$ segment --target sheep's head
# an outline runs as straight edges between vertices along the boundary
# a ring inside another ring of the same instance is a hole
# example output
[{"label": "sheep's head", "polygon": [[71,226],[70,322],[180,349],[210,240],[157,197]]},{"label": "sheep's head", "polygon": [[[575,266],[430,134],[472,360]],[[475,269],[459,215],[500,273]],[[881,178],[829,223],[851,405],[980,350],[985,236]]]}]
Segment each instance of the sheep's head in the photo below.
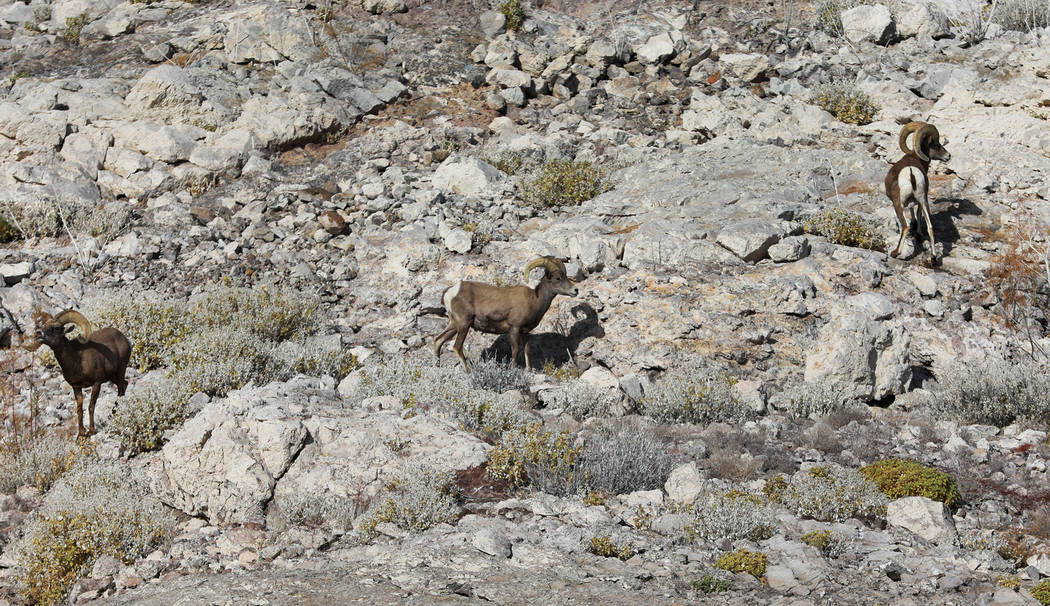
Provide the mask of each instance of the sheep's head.
[{"label": "sheep's head", "polygon": [[72,327],[80,328],[80,334],[75,338],[82,343],[86,343],[92,332],[89,321],[79,312],[72,310],[65,310],[54,317],[38,309],[33,315],[36,326],[36,346],[31,349],[37,349],[42,343],[55,348],[68,340]]},{"label": "sheep's head", "polygon": [[571,280],[568,278],[566,268],[563,262],[555,257],[546,256],[535,259],[527,264],[524,271],[526,280],[532,270],[538,267],[544,268],[545,272],[544,280],[548,281],[556,294],[574,297],[578,295],[578,289],[573,285]]},{"label": "sheep's head", "polygon": [[[932,160],[948,161],[951,157],[950,153],[943,146],[948,143],[946,138],[942,143],[939,132],[935,126],[924,122],[910,122],[902,128],[899,137],[899,147],[907,154],[912,154],[926,162]],[[914,132],[914,149],[909,149],[907,145],[907,137]]]}]

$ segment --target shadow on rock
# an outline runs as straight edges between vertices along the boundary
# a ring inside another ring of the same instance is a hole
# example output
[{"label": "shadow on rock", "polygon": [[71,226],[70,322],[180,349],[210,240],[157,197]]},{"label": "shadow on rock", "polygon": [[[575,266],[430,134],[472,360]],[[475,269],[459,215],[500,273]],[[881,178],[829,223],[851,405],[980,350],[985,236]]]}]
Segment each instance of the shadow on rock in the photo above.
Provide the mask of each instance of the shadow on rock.
[{"label": "shadow on rock", "polygon": [[[605,333],[599,322],[597,313],[588,303],[579,303],[570,310],[575,321],[566,336],[556,332],[532,333],[529,339],[529,348],[533,370],[540,370],[549,362],[556,366],[561,366],[572,361],[578,348],[584,339],[591,337],[604,337]],[[485,358],[491,358],[504,362],[510,362],[510,341],[508,335],[500,335],[481,355]]]}]

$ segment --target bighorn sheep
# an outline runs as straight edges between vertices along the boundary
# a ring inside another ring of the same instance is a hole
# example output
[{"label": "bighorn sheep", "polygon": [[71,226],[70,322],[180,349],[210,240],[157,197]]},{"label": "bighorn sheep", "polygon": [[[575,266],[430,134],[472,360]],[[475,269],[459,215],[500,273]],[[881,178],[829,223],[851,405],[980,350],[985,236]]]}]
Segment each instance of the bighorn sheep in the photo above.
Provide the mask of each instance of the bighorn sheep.
[{"label": "bighorn sheep", "polygon": [[[34,315],[37,329],[36,342],[30,349],[36,349],[42,344],[47,345],[52,349],[66,381],[72,386],[77,406],[78,437],[95,434],[94,411],[102,382],[112,382],[117,388],[119,396],[123,396],[128,385],[125,375],[132,348],[128,338],[115,328],[109,327],[93,332],[89,322],[82,314],[73,310],[66,310],[53,317],[45,312],[38,310]],[[86,432],[83,423],[83,397],[82,388],[92,387],[89,405],[89,426]],[[67,337],[67,328],[71,325],[79,327],[81,334],[73,340]]]},{"label": "bighorn sheep", "polygon": [[464,341],[470,329],[492,334],[510,334],[512,363],[517,364],[520,350],[524,344],[525,366],[532,367],[528,344],[529,332],[538,325],[556,295],[577,296],[578,290],[567,277],[565,265],[561,260],[550,256],[538,258],[527,264],[524,271],[526,281],[533,268],[542,267],[546,272],[534,289],[524,285],[505,287],[470,281],[461,281],[443,291],[442,301],[448,313],[449,323],[445,330],[434,338],[434,353],[439,359],[442,345],[456,334],[453,348],[467,371],[471,372],[468,361],[463,352]]},{"label": "bighorn sheep", "polygon": [[[910,122],[901,129],[899,137],[899,146],[906,154],[891,167],[885,179],[885,191],[892,201],[900,227],[900,236],[896,246],[889,255],[897,258],[901,244],[910,231],[910,221],[905,217],[904,208],[914,203],[920,210],[929,234],[929,256],[931,264],[936,262],[935,242],[930,214],[928,198],[929,186],[928,169],[931,160],[949,161],[952,155],[943,147],[937,127],[924,122]],[[907,148],[907,137],[915,132],[913,149]]]}]

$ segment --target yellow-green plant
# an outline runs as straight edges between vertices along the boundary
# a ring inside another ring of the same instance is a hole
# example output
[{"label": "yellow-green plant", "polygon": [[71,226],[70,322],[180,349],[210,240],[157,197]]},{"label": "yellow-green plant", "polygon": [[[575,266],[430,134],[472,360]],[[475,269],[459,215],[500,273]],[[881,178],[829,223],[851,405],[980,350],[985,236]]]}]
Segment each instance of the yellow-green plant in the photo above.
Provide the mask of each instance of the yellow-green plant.
[{"label": "yellow-green plant", "polygon": [[11,222],[5,216],[0,216],[0,243],[6,243],[20,238],[21,234]]},{"label": "yellow-green plant", "polygon": [[710,574],[705,574],[702,578],[690,580],[690,585],[693,589],[701,592],[707,594],[729,591],[731,587],[730,582],[726,579],[716,577]]},{"label": "yellow-green plant", "polygon": [[630,543],[623,545],[616,545],[608,535],[592,537],[589,541],[587,548],[590,553],[603,557],[615,557],[626,561],[635,555],[634,544]]},{"label": "yellow-green plant", "polygon": [[565,206],[576,206],[608,190],[609,186],[602,171],[590,162],[583,161],[553,160],[544,164],[535,178],[527,182],[524,187],[524,197],[527,202],[542,207]]},{"label": "yellow-green plant", "polygon": [[547,473],[571,482],[575,464],[584,447],[573,445],[572,433],[564,432],[557,434],[543,430],[542,422],[508,432],[498,444],[490,451],[486,473],[493,479],[505,481],[522,488],[530,483],[529,468],[535,469],[538,473]]},{"label": "yellow-green plant", "polygon": [[1031,589],[1031,596],[1043,606],[1050,606],[1050,579],[1043,579]]},{"label": "yellow-green plant", "polygon": [[881,492],[893,499],[912,496],[920,496],[942,502],[953,511],[957,510],[962,503],[962,498],[955,481],[953,477],[932,467],[925,466],[913,459],[888,458],[879,461],[858,470],[865,476],[875,483]]},{"label": "yellow-green plant", "polygon": [[859,125],[869,124],[879,109],[870,96],[849,84],[839,84],[820,87],[810,101],[832,114],[839,120],[845,123]]},{"label": "yellow-green plant", "polygon": [[844,246],[858,247],[881,252],[885,250],[885,241],[875,224],[862,218],[854,212],[839,208],[829,208],[811,217],[803,223],[803,229],[808,233],[823,236],[833,243]]},{"label": "yellow-green plant", "polygon": [[75,45],[79,45],[81,40],[81,34],[82,30],[89,22],[89,15],[85,12],[77,15],[66,18],[65,29],[62,36],[65,40]]},{"label": "yellow-green plant", "polygon": [[499,9],[506,19],[506,26],[509,31],[516,31],[520,29],[525,20],[524,6],[521,0],[506,0],[500,5]]},{"label": "yellow-green plant", "polygon": [[457,490],[454,479],[450,473],[440,472],[426,465],[420,465],[408,468],[403,475],[388,488],[386,497],[381,500],[364,519],[359,528],[366,539],[370,540],[377,535],[376,527],[381,523],[391,523],[403,529],[415,531],[423,531],[441,523],[452,523],[457,519],[458,509],[454,501]]},{"label": "yellow-green plant", "polygon": [[726,552],[717,559],[714,566],[725,571],[735,573],[746,573],[750,574],[756,578],[761,578],[765,575],[768,565],[768,559],[766,555],[760,552],[751,551],[746,549],[739,549],[732,552]]}]

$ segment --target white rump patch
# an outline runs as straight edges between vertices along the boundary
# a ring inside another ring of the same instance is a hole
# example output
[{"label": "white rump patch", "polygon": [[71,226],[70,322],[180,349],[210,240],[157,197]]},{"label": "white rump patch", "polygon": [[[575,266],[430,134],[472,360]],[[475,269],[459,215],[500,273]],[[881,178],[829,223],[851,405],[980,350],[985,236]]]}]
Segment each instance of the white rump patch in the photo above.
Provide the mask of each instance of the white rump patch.
[{"label": "white rump patch", "polygon": [[[900,201],[903,206],[908,204],[910,199],[920,204],[926,197],[926,181],[924,176],[921,171],[914,167],[909,167],[901,171],[898,176],[898,184],[900,192]],[[912,187],[913,179],[916,185]]]},{"label": "white rump patch", "polygon": [[458,294],[462,284],[462,280],[446,290],[442,300],[446,310],[451,311],[451,302]]}]

